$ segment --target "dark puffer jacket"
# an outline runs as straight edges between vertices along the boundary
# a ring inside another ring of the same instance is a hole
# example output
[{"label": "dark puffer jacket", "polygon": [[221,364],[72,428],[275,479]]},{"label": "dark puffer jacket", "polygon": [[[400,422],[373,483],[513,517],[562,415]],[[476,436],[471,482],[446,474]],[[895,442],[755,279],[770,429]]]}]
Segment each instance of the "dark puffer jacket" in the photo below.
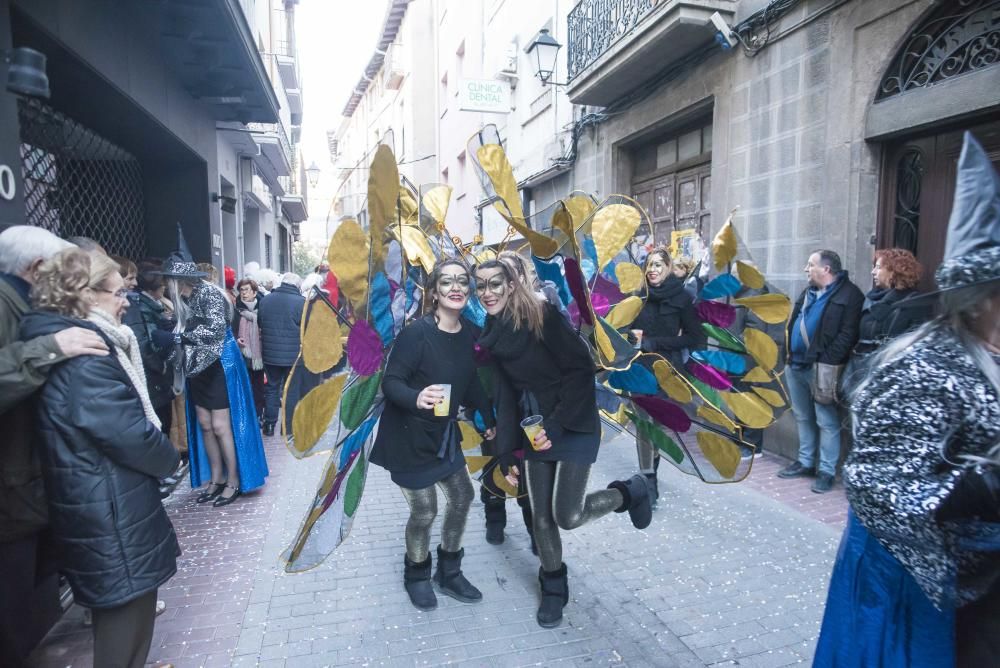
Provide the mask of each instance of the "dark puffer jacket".
[{"label": "dark puffer jacket", "polygon": [[[36,400],[41,434],[40,452],[53,536],[59,547],[61,569],[68,579],[78,603],[91,608],[118,607],[161,586],[175,574],[178,540],[159,498],[158,478],[169,475],[178,465],[178,455],[166,436],[148,421],[138,395],[113,352],[107,356],[77,356],[54,367]],[[78,326],[97,330],[89,323],[36,310],[22,320],[21,337],[26,340]]]},{"label": "dark puffer jacket", "polygon": [[261,331],[263,362],[268,365],[290,367],[294,365],[300,349],[300,322],[305,299],[295,285],[283,284],[261,299],[258,310],[258,325]]},{"label": "dark puffer jacket", "polygon": [[159,349],[153,342],[152,333],[157,329],[172,330],[173,322],[166,316],[164,306],[144,293],[129,296],[129,306],[123,318],[123,323],[129,326],[136,335],[147,380],[147,386],[152,405],[157,408],[172,402],[175,396],[172,389],[173,381],[173,368],[166,361],[171,351]]}]

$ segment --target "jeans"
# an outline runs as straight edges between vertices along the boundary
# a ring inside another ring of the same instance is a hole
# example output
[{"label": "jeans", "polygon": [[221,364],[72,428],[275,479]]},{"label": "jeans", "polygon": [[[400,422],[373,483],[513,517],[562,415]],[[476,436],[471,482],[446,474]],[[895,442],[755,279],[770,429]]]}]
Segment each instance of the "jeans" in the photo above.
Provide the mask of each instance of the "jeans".
[{"label": "jeans", "polygon": [[265,364],[267,382],[264,388],[264,422],[270,424],[277,424],[285,383],[292,367]]},{"label": "jeans", "polygon": [[813,372],[812,366],[801,369],[788,365],[785,374],[793,412],[797,423],[799,439],[799,461],[804,467],[811,468],[816,465],[817,449],[819,457],[817,472],[834,475],[839,458],[841,442],[840,437],[841,423],[836,404],[826,405],[817,403],[813,400],[810,390],[810,382]]}]

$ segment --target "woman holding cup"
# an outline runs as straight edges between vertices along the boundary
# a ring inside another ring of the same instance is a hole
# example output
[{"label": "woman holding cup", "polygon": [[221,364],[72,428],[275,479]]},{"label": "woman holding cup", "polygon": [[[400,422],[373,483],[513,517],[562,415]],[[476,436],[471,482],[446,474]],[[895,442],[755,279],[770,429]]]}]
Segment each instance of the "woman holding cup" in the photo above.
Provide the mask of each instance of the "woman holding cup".
[{"label": "woman holding cup", "polygon": [[488,314],[480,345],[488,349],[497,364],[495,397],[500,425],[496,447],[502,469],[515,478],[520,473],[513,464],[513,453],[523,440],[519,433],[534,434],[530,450],[525,453],[526,480],[533,513],[534,533],[541,563],[539,578],[542,597],[536,620],[545,628],[559,626],[568,597],[567,570],[562,560],[560,529],[571,530],[613,511],[629,513],[636,528],[645,528],[652,518],[647,481],[641,476],[611,483],[606,490],[586,493],[591,466],[596,459],[601,434],[595,390],[594,365],[589,349],[554,306],[539,301],[505,263],[490,260],[476,268],[477,296]]},{"label": "woman holding cup", "polygon": [[[647,287],[647,297],[642,309],[631,325],[631,337],[637,350],[662,355],[680,372],[686,359],[688,350],[701,345],[702,339],[700,324],[690,295],[685,289],[683,278],[673,271],[673,264],[667,248],[656,248],[647,256],[645,276]],[[659,455],[652,443],[637,435],[637,452],[640,471],[650,481],[654,504],[659,495],[656,474],[659,462]]]},{"label": "woman holding cup", "polygon": [[432,584],[430,546],[431,526],[438,512],[436,487],[440,487],[446,499],[437,567],[432,580],[440,592],[463,602],[479,602],[483,594],[462,575],[462,539],[474,493],[461,448],[457,416],[459,404],[479,411],[487,427],[486,439],[494,438],[493,408],[479,381],[474,358],[474,348],[478,330],[460,315],[471,293],[471,278],[467,267],[460,260],[445,260],[436,266],[427,280],[425,294],[432,311],[403,329],[394,342],[382,383],[386,402],[370,461],[389,470],[411,508],[406,528],[406,553],[404,559],[404,585],[413,605],[421,610],[432,610],[438,605]]}]

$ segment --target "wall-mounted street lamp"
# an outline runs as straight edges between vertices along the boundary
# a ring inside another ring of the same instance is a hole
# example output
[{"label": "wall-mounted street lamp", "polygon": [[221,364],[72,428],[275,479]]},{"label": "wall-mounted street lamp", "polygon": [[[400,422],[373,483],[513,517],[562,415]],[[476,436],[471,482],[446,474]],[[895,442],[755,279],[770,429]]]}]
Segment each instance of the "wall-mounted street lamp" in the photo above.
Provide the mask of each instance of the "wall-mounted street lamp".
[{"label": "wall-mounted street lamp", "polygon": [[317,184],[320,177],[321,170],[314,160],[305,171],[307,176],[308,181],[311,187],[316,187]]},{"label": "wall-mounted street lamp", "polygon": [[539,33],[527,47],[526,52],[533,60],[535,68],[535,76],[545,85],[564,86],[568,83],[550,81],[555,69],[558,51],[563,46],[551,36],[548,29],[541,29]]},{"label": "wall-mounted street lamp", "polygon": [[42,53],[27,47],[21,47],[0,52],[0,61],[9,64],[6,80],[6,89],[15,94],[46,99],[50,97],[49,83],[46,71],[46,56]]}]

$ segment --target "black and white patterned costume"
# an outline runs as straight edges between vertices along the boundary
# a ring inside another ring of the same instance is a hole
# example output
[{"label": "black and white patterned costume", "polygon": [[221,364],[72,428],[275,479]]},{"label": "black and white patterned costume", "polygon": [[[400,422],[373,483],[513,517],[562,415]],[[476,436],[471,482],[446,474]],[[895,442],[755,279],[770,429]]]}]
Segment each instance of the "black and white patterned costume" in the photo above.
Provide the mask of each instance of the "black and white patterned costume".
[{"label": "black and white patterned costume", "polygon": [[195,376],[221,358],[231,316],[231,307],[220,290],[199,280],[187,301],[190,311],[185,330],[180,336],[184,345],[184,372],[187,377]]},{"label": "black and white patterned costume", "polygon": [[961,455],[983,456],[1000,441],[1000,399],[992,385],[974,363],[955,333],[943,324],[900,357],[876,371],[855,401],[855,445],[844,467],[844,478],[851,506],[867,530],[898,559],[938,608],[954,607],[981,596],[991,583],[975,577],[997,556],[967,551],[958,546],[958,525],[937,523],[933,514],[954,487],[965,463]]}]

